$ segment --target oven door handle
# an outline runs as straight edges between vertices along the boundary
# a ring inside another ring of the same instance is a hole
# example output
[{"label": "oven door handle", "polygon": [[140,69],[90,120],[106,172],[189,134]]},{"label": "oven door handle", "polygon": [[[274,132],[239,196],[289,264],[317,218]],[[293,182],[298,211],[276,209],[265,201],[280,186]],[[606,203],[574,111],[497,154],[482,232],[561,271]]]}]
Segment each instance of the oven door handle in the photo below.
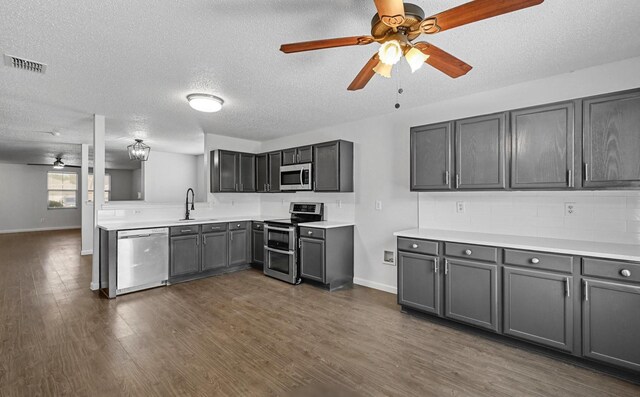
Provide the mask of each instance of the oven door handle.
[{"label": "oven door handle", "polygon": [[288,228],[284,228],[274,227],[267,224],[264,228],[266,230],[273,230],[287,232],[292,232],[296,229],[292,227]]},{"label": "oven door handle", "polygon": [[287,251],[275,249],[267,246],[265,246],[265,248],[268,252],[269,251],[286,255],[293,255],[296,253],[293,251]]}]

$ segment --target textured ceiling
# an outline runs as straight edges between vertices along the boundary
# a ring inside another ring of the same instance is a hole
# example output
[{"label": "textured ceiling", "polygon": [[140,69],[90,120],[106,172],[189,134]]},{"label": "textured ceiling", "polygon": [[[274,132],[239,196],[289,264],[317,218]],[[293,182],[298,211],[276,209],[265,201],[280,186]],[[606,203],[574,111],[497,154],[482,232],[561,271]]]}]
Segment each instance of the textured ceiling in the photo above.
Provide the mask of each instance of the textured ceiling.
[{"label": "textured ceiling", "polygon": [[[139,136],[157,150],[195,154],[203,152],[203,132],[259,140],[265,140],[393,111],[398,83],[405,89],[400,102],[405,108],[632,57],[640,55],[640,37],[637,33],[640,0],[546,0],[542,5],[423,38],[475,66],[467,76],[454,80],[427,66],[413,75],[403,62],[391,81],[375,76],[364,90],[350,93],[345,89],[377,47],[373,45],[286,55],[277,51],[282,43],[353,35],[368,34],[375,9],[372,0],[276,0],[266,1],[232,0],[225,1],[183,0],[127,1],[67,0],[55,3],[49,0],[1,0],[0,5],[0,52],[48,63],[47,73],[42,75],[0,66],[0,138],[18,141],[92,143],[92,113],[105,114],[107,121],[107,148],[123,148]],[[184,97],[193,91],[219,95],[226,100],[224,110],[215,114],[198,113],[189,108]],[[430,15],[463,3],[459,0],[415,0]],[[55,130],[62,134],[56,137],[38,132]]]}]

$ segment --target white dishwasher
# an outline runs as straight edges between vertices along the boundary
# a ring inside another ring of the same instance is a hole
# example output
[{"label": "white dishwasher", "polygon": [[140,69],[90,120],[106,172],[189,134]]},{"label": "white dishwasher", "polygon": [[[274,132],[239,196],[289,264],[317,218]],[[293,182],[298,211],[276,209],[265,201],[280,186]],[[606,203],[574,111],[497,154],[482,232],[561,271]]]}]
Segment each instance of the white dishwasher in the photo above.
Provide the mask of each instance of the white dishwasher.
[{"label": "white dishwasher", "polygon": [[119,231],[117,237],[118,241],[117,248],[117,284],[116,295],[120,295],[149,288],[166,285],[168,277],[169,259],[169,235],[168,228],[155,228],[153,229],[143,229]]}]

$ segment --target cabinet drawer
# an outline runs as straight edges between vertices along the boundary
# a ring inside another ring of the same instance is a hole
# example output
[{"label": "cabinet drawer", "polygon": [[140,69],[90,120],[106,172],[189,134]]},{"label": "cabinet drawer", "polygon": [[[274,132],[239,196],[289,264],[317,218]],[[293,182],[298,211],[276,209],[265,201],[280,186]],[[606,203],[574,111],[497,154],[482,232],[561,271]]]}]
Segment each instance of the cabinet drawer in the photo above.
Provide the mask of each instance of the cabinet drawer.
[{"label": "cabinet drawer", "polygon": [[528,251],[505,249],[505,264],[530,267],[530,268],[543,269],[568,273],[572,273],[573,269],[573,257],[569,256],[559,255]]},{"label": "cabinet drawer", "polygon": [[199,230],[200,226],[198,225],[187,225],[183,226],[175,226],[170,228],[170,232],[171,236],[173,236],[195,234],[199,233]]},{"label": "cabinet drawer", "polygon": [[253,226],[252,226],[254,230],[263,230],[264,228],[264,223],[260,222],[253,222]]},{"label": "cabinet drawer", "polygon": [[305,227],[301,227],[300,230],[300,237],[306,237],[319,238],[324,239],[325,237],[325,230],[323,229],[311,228]]},{"label": "cabinet drawer", "polygon": [[445,255],[450,256],[473,259],[496,263],[498,259],[498,249],[494,247],[489,247],[476,245],[456,243],[451,243],[447,242],[445,245]]},{"label": "cabinet drawer", "polygon": [[225,223],[218,223],[214,224],[208,224],[202,225],[202,232],[204,233],[213,232],[226,231],[227,229],[227,224]]},{"label": "cabinet drawer", "polygon": [[398,251],[406,251],[418,253],[422,253],[432,255],[438,255],[438,243],[433,241],[405,238],[399,237],[397,241],[397,247]]},{"label": "cabinet drawer", "polygon": [[235,222],[229,223],[229,230],[233,230],[246,229],[247,227],[247,223],[249,222],[243,221],[239,222]]},{"label": "cabinet drawer", "polygon": [[640,263],[636,263],[615,261],[590,258],[583,258],[582,263],[582,274],[588,276],[602,277],[622,281],[640,282]]}]

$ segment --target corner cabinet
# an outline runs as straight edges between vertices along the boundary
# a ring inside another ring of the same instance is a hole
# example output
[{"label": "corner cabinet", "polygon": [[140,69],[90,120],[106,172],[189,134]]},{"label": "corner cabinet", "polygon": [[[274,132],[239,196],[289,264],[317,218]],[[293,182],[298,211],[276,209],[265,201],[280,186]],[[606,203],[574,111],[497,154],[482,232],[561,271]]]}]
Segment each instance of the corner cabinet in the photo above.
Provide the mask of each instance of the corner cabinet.
[{"label": "corner cabinet", "polygon": [[583,107],[583,158],[584,186],[593,188],[640,187],[640,91],[601,96],[584,100]]},{"label": "corner cabinet", "polygon": [[210,167],[211,193],[224,192],[256,192],[256,158],[255,154],[235,152],[222,150],[215,150],[210,152]]},{"label": "corner cabinet", "polygon": [[319,192],[353,192],[353,142],[339,140],[339,141],[328,142],[314,145],[313,150],[315,160],[313,172],[314,174],[314,191]]},{"label": "corner cabinet", "polygon": [[354,268],[354,228],[352,225],[328,228],[300,227],[299,252],[300,278],[321,283],[328,289],[332,291],[339,288],[353,284]]},{"label": "corner cabinet", "polygon": [[452,145],[452,123],[448,122],[434,125],[411,128],[410,137],[410,157],[411,191],[430,190],[451,190]]}]

